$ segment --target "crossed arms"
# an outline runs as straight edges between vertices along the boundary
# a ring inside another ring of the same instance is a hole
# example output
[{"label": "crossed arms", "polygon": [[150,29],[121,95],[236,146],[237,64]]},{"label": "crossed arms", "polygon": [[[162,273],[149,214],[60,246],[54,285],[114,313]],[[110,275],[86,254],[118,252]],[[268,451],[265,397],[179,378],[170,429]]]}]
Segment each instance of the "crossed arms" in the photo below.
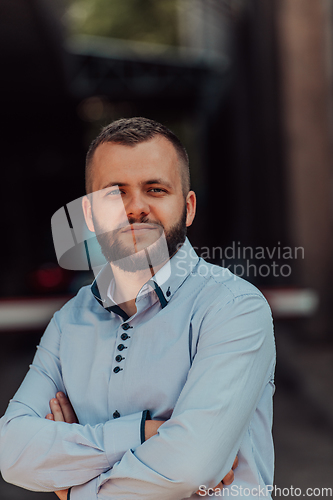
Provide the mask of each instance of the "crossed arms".
[{"label": "crossed arms", "polygon": [[[98,500],[113,498],[140,499],[180,499],[190,496],[201,483],[213,487],[227,474],[231,467],[265,386],[270,378],[273,367],[274,349],[271,331],[271,319],[267,303],[258,295],[249,295],[236,300],[231,311],[227,306],[222,318],[217,305],[205,323],[193,364],[171,417],[160,429],[158,436],[154,435],[141,445],[138,437],[141,415],[130,415],[92,426],[45,419],[49,401],[59,391],[66,392],[64,385],[59,358],[60,333],[53,326],[45,333],[31,369],[0,423],[0,466],[5,480],[34,491],[56,491],[72,487],[71,499]],[[247,319],[245,328],[243,319],[245,314]],[[226,332],[221,340],[221,330]],[[117,436],[120,428],[122,436]]]},{"label": "crossed arms", "polygon": [[[58,392],[55,399],[50,400],[50,408],[52,413],[46,414],[46,419],[54,421],[66,422],[70,424],[74,423],[78,423],[78,420],[71,404],[63,392]],[[145,438],[146,440],[157,434],[159,428],[163,423],[165,421],[157,420],[146,420],[145,425]],[[223,484],[227,485],[232,483],[234,478],[233,470],[237,469],[238,463],[238,457],[235,458],[232,468],[219,484],[213,490],[223,489]],[[55,492],[60,500],[67,500],[68,496],[68,489]]]}]

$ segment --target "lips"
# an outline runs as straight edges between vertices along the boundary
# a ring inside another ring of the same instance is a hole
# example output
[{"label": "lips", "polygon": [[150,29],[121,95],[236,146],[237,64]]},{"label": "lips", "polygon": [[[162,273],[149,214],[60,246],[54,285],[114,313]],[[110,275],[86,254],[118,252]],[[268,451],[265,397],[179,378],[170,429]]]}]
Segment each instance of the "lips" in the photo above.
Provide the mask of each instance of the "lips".
[{"label": "lips", "polygon": [[157,229],[157,225],[156,224],[140,223],[135,223],[129,225],[125,228],[120,231],[123,233],[128,233],[132,231],[137,232],[151,230],[155,230]]}]

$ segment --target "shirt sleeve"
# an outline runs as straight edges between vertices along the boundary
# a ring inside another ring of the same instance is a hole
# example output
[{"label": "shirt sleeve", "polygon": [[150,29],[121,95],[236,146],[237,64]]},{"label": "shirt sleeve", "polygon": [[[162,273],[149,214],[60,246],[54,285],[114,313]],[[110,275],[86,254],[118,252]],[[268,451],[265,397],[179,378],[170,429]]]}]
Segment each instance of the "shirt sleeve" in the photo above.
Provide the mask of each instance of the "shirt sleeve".
[{"label": "shirt sleeve", "polygon": [[272,380],[275,363],[275,347],[270,309],[262,295],[250,294],[239,296],[226,305],[213,304],[202,321],[196,354],[186,382],[170,419],[161,426],[158,433],[136,449],[127,451],[119,462],[110,470],[84,485],[72,488],[70,500],[132,500],[176,500],[190,497],[202,483],[213,488],[227,473],[231,467],[265,387]]},{"label": "shirt sleeve", "polygon": [[107,471],[121,458],[127,450],[135,448],[141,444],[141,430],[144,411],[124,416],[93,426],[49,421],[44,418],[50,412],[49,401],[60,391],[66,392],[63,380],[59,357],[60,333],[54,318],[44,333],[30,369],[20,387],[9,405],[5,414],[0,420],[0,469],[5,480],[18,486],[35,491],[53,491],[67,488],[74,485],[82,484]]}]

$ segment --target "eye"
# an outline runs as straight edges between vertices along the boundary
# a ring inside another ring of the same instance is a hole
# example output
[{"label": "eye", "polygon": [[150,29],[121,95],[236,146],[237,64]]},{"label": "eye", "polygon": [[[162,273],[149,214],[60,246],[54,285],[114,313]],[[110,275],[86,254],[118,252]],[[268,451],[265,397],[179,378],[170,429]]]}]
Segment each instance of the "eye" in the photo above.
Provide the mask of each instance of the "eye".
[{"label": "eye", "polygon": [[149,192],[157,193],[157,194],[161,193],[165,193],[166,191],[164,189],[160,188],[151,188],[150,187]]},{"label": "eye", "polygon": [[117,188],[118,189],[113,189],[113,190],[108,192],[106,195],[107,196],[114,196],[121,195],[121,191]]}]

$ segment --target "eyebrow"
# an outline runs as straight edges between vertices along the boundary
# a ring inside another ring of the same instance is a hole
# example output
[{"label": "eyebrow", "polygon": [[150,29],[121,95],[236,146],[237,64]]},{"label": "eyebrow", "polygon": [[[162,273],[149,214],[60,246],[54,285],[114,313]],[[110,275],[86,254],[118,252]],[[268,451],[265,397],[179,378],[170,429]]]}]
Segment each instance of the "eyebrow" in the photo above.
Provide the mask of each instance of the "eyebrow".
[{"label": "eyebrow", "polygon": [[152,179],[144,182],[143,184],[147,185],[156,184],[165,185],[163,186],[170,188],[168,189],[172,189],[172,185],[168,182],[163,179],[159,178],[155,178],[157,179]]},{"label": "eyebrow", "polygon": [[115,186],[126,186],[129,184],[117,182],[109,182],[109,183],[102,187],[101,189],[104,189]]},{"label": "eyebrow", "polygon": [[[173,189],[172,188],[171,184],[164,180],[160,178],[156,178],[158,179],[152,179],[145,181],[142,182],[141,185],[151,185],[156,184],[163,185],[168,188],[171,189]],[[102,189],[106,189],[110,187],[117,186],[121,187],[130,185],[128,183],[116,182],[109,182],[109,183],[105,185]]]}]

